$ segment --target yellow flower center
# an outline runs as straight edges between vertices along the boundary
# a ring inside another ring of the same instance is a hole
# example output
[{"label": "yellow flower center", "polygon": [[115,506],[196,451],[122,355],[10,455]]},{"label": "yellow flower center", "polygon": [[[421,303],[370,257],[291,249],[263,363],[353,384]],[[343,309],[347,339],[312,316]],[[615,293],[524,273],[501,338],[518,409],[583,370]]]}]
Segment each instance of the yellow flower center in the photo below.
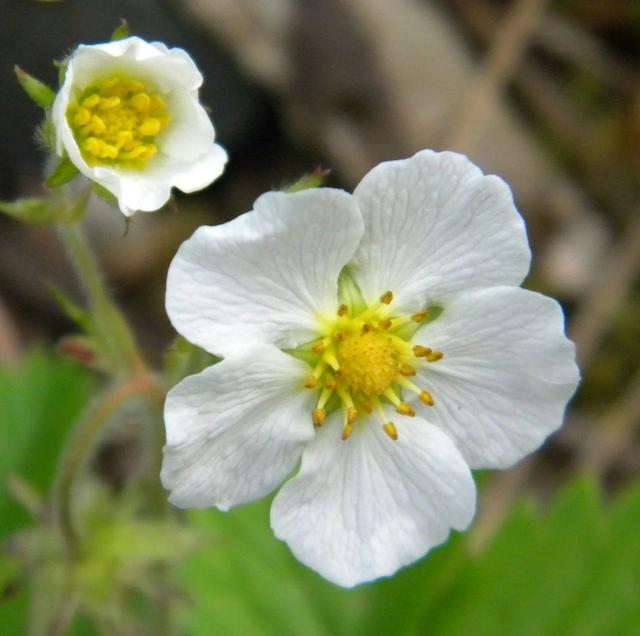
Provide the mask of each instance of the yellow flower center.
[{"label": "yellow flower center", "polygon": [[385,334],[372,331],[362,332],[346,333],[344,338],[337,346],[337,357],[342,373],[342,379],[346,387],[353,393],[360,393],[366,396],[382,395],[392,384],[397,374],[397,352],[393,345],[392,339]]},{"label": "yellow flower center", "polygon": [[77,102],[69,105],[67,112],[67,119],[83,156],[89,165],[115,165],[129,169],[141,169],[157,152],[156,139],[159,133],[167,127],[170,121],[164,99],[141,81],[111,76],[85,89]]},{"label": "yellow flower center", "polygon": [[308,353],[313,364],[313,372],[304,384],[307,389],[319,391],[318,400],[312,415],[313,422],[318,427],[323,425],[332,404],[341,408],[343,416],[343,440],[348,439],[361,415],[374,413],[380,418],[383,429],[391,439],[397,440],[398,433],[394,423],[385,420],[383,404],[391,403],[400,415],[415,417],[415,410],[402,398],[405,390],[415,393],[425,406],[434,406],[434,399],[428,391],[419,387],[408,378],[415,376],[417,365],[436,362],[443,358],[443,353],[422,345],[412,345],[408,342],[416,331],[408,326],[417,328],[429,315],[428,310],[408,315],[395,315],[390,308],[394,295],[390,291],[380,296],[380,302],[353,315],[348,305],[341,305],[335,318],[323,319],[321,323],[322,336],[309,345]]}]

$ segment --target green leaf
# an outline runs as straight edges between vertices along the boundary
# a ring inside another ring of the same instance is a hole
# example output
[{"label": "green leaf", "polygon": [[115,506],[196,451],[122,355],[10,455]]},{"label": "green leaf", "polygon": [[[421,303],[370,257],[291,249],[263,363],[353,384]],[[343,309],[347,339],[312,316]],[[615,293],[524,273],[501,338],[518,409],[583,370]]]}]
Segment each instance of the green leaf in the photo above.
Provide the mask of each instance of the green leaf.
[{"label": "green leaf", "polygon": [[193,603],[181,618],[190,636],[220,633],[232,635],[284,634],[378,635],[491,636],[504,633],[513,636],[581,636],[636,635],[640,626],[640,543],[636,537],[640,523],[640,487],[636,486],[615,501],[604,505],[593,481],[577,481],[563,491],[549,511],[541,512],[527,500],[517,505],[485,549],[477,555],[469,547],[470,534],[454,535],[447,544],[432,551],[425,559],[390,578],[347,591],[331,585],[295,561],[284,544],[273,537],[268,524],[268,501],[225,513],[210,511],[188,513],[190,521],[210,535],[210,546],[185,562],[183,573]]},{"label": "green leaf", "polygon": [[29,97],[39,106],[43,108],[48,108],[52,105],[55,98],[55,92],[48,86],[26,72],[18,66],[14,66],[14,70],[17,77],[18,81]]},{"label": "green leaf", "polygon": [[7,536],[16,530],[30,524],[29,513],[9,494],[7,481],[10,475],[18,475],[41,495],[47,495],[51,487],[58,459],[72,425],[86,404],[93,381],[88,372],[73,363],[40,351],[31,353],[16,369],[0,369],[0,447],[3,451],[0,455],[0,509],[2,513],[2,522],[0,526],[0,538]]},{"label": "green leaf", "polygon": [[124,19],[121,19],[121,23],[113,32],[111,36],[111,41],[115,41],[123,39],[129,37],[130,33],[128,22]]},{"label": "green leaf", "polygon": [[69,182],[76,177],[79,173],[78,169],[67,157],[63,157],[58,163],[51,175],[46,179],[45,184],[51,188],[57,188]]}]

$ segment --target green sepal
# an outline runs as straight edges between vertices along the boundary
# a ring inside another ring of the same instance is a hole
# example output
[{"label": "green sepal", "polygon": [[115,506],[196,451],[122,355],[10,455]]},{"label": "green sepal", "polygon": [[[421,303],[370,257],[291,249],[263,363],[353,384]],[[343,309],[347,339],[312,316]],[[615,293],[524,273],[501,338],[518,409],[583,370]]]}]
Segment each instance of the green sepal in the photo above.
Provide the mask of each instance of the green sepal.
[{"label": "green sepal", "polygon": [[59,353],[65,357],[92,370],[103,372],[107,372],[110,367],[102,352],[95,337],[82,334],[76,334],[63,337],[58,343],[57,349]]},{"label": "green sepal", "polygon": [[206,368],[221,361],[221,359],[209,353],[203,349],[191,343],[181,336],[177,336],[166,352],[164,359],[164,374],[168,386],[172,387],[185,377],[189,375],[196,374],[202,371]]},{"label": "green sepal", "polygon": [[44,225],[53,223],[58,220],[58,211],[51,203],[49,199],[31,198],[25,198],[14,201],[0,201],[0,211],[17,220],[26,223],[36,225]]},{"label": "green sepal", "polygon": [[46,179],[45,184],[50,188],[57,188],[69,182],[76,177],[79,173],[78,169],[67,157],[63,157],[58,163],[51,175]]},{"label": "green sepal", "polygon": [[61,87],[64,83],[68,66],[68,59],[62,60],[54,60],[53,64],[58,70],[58,79],[59,87]]},{"label": "green sepal", "polygon": [[114,30],[111,36],[110,41],[116,41],[121,40],[126,38],[130,36],[130,31],[128,23],[125,19],[121,19],[120,25]]},{"label": "green sepal", "polygon": [[81,329],[83,333],[65,337],[58,343],[58,349],[61,354],[91,369],[107,372],[113,367],[109,362],[108,353],[101,342],[95,321],[91,313],[76,304],[59,289],[52,285],[50,291],[55,300],[67,317]]},{"label": "green sepal", "polygon": [[348,268],[344,267],[339,274],[338,283],[338,299],[340,304],[346,305],[349,309],[352,315],[356,315],[363,311],[367,306],[360,289]]},{"label": "green sepal", "polygon": [[95,194],[112,205],[117,205],[117,199],[115,195],[114,195],[102,185],[92,180],[92,188]]},{"label": "green sepal", "polygon": [[21,86],[34,103],[43,108],[48,108],[52,105],[55,98],[55,93],[50,87],[34,77],[16,65],[14,69],[17,79]]},{"label": "green sepal", "polygon": [[406,341],[411,341],[418,331],[426,325],[435,320],[441,315],[444,310],[445,309],[441,306],[436,305],[426,306],[427,315],[425,319],[418,323],[412,321],[398,329],[394,334]]},{"label": "green sepal", "polygon": [[283,190],[288,193],[294,193],[322,186],[329,175],[331,170],[318,167],[315,170],[302,176],[292,184],[284,188]]}]

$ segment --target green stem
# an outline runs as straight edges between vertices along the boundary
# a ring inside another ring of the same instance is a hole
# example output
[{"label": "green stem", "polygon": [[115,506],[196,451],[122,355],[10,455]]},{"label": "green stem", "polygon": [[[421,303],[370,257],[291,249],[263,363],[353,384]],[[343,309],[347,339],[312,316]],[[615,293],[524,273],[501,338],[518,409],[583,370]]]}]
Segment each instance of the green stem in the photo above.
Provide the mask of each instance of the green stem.
[{"label": "green stem", "polygon": [[97,334],[119,373],[138,373],[144,367],[130,328],[120,311],[113,302],[105,286],[102,274],[79,224],[59,224],[58,229],[59,235],[68,252],[77,274],[83,284],[88,295],[92,317],[96,328]]},{"label": "green stem", "polygon": [[78,551],[79,539],[73,516],[73,494],[75,483],[95,449],[104,430],[113,416],[126,402],[136,397],[145,397],[156,403],[161,403],[164,398],[164,391],[155,378],[147,372],[109,389],[94,406],[86,418],[76,430],[61,464],[57,487],[57,505],[61,530],[68,546],[72,552]]}]

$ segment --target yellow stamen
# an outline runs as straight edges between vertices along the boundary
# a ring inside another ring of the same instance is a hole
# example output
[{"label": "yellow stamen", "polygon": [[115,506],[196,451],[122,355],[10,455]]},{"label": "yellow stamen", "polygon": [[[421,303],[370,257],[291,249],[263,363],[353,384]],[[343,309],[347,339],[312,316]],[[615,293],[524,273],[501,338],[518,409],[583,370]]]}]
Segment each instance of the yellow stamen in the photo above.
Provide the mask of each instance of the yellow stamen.
[{"label": "yellow stamen", "polygon": [[117,77],[112,77],[103,80],[87,88],[78,101],[70,104],[67,110],[67,119],[77,140],[85,160],[91,165],[115,165],[122,164],[129,169],[142,167],[159,152],[154,138],[169,125],[170,119],[166,112],[166,104],[160,95],[149,92],[145,84],[137,80],[128,80]]},{"label": "yellow stamen", "polygon": [[399,414],[411,417],[415,417],[415,412],[412,407],[408,404],[404,402],[403,402],[398,405],[396,409]]},{"label": "yellow stamen", "polygon": [[355,423],[358,417],[358,413],[355,407],[352,406],[347,409],[347,422],[351,425]]},{"label": "yellow stamen", "polygon": [[341,438],[344,442],[345,441],[350,437],[353,431],[353,429],[352,425],[348,424],[346,424],[343,429]]},{"label": "yellow stamen", "polygon": [[416,372],[413,367],[410,366],[406,364],[401,365],[401,366],[399,370],[402,375],[406,377],[411,377],[416,375]]},{"label": "yellow stamen", "polygon": [[317,378],[313,375],[311,375],[306,381],[303,386],[308,389],[312,389],[316,387],[317,385]]},{"label": "yellow stamen", "polygon": [[393,293],[390,291],[386,291],[385,293],[380,296],[380,302],[387,305],[391,304],[393,300]]},{"label": "yellow stamen", "polygon": [[391,328],[392,324],[392,320],[387,318],[380,321],[379,326],[382,330],[387,330]]},{"label": "yellow stamen", "polygon": [[411,320],[415,322],[419,323],[425,320],[429,313],[429,312],[425,310],[425,311],[418,312],[411,315]]},{"label": "yellow stamen", "polygon": [[313,417],[313,422],[316,427],[321,427],[325,423],[326,417],[326,413],[325,409],[321,408],[316,408],[313,412],[312,419]]},{"label": "yellow stamen", "polygon": [[424,357],[426,358],[428,356],[432,353],[432,349],[425,347],[421,345],[415,345],[412,349],[415,356],[418,357]]},{"label": "yellow stamen", "polygon": [[348,306],[345,304],[341,304],[338,309],[336,314],[340,317],[346,316],[348,314],[349,310]]},{"label": "yellow stamen", "polygon": [[444,357],[443,353],[439,351],[431,351],[426,357],[427,362],[431,363],[436,362],[440,360]]},{"label": "yellow stamen", "polygon": [[388,422],[383,425],[383,429],[386,434],[393,440],[396,441],[398,438],[398,433],[396,428],[393,422]]},{"label": "yellow stamen", "polygon": [[424,390],[422,390],[419,394],[419,398],[421,402],[427,406],[434,406],[434,401],[432,396],[428,391]]}]

